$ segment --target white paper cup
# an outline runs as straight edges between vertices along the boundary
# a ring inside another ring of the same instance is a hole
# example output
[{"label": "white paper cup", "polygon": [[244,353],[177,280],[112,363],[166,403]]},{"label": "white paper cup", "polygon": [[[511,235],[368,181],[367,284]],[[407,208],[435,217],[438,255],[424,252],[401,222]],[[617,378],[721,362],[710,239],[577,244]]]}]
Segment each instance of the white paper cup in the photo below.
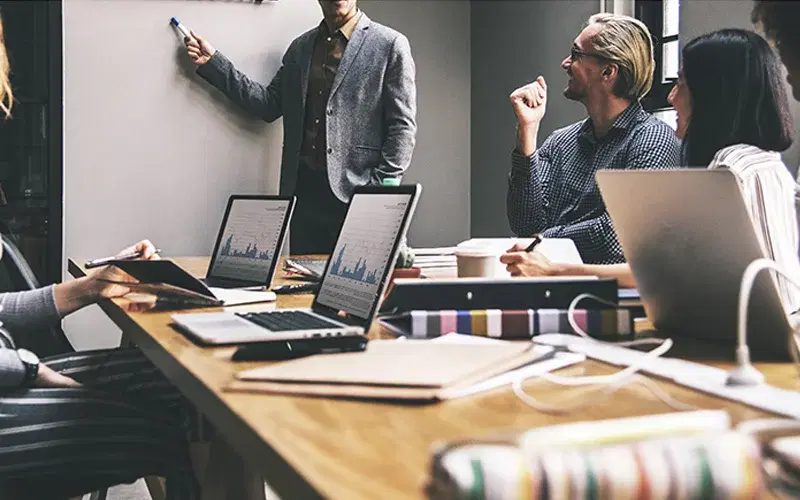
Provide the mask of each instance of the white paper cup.
[{"label": "white paper cup", "polygon": [[496,278],[509,277],[510,273],[506,270],[506,266],[500,262],[500,256],[504,254],[504,249],[494,248],[490,246],[456,246],[455,253],[457,260],[457,265],[458,277],[479,277]]}]

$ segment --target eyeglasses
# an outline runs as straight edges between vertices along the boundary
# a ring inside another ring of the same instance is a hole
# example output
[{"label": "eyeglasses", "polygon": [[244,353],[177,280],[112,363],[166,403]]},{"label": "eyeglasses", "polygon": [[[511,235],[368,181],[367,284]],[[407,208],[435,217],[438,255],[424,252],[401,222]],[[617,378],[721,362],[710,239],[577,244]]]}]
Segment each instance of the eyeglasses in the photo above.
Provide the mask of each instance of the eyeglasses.
[{"label": "eyeglasses", "polygon": [[570,60],[574,62],[581,57],[593,57],[597,59],[609,61],[610,59],[606,57],[599,54],[586,52],[580,50],[572,46],[570,53]]}]

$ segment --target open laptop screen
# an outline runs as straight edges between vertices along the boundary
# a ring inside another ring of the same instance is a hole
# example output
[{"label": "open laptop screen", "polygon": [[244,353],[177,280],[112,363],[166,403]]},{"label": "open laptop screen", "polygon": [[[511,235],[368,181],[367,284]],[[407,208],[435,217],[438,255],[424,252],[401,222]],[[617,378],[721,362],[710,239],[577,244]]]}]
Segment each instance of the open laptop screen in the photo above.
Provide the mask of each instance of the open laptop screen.
[{"label": "open laptop screen", "polygon": [[399,240],[402,236],[414,206],[416,192],[400,193],[394,192],[380,193],[356,193],[352,199],[336,245],[331,255],[314,304],[321,305],[345,312],[355,317],[369,320],[376,306],[388,273],[394,264]]},{"label": "open laptop screen", "polygon": [[279,199],[256,196],[239,196],[235,195],[230,198],[213,254],[207,277],[257,283],[268,284],[271,279],[281,248],[292,206],[292,198]]}]

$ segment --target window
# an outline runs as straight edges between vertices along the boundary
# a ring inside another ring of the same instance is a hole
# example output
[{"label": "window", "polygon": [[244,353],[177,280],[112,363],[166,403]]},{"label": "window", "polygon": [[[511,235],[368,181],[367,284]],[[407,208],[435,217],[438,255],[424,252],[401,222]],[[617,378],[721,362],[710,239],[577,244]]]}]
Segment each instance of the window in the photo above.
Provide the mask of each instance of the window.
[{"label": "window", "polygon": [[647,25],[654,39],[654,53],[655,65],[652,90],[642,101],[644,108],[650,111],[662,110],[670,107],[667,101],[667,97],[674,83],[678,77],[680,53],[679,42],[679,0],[635,0],[635,16]]}]

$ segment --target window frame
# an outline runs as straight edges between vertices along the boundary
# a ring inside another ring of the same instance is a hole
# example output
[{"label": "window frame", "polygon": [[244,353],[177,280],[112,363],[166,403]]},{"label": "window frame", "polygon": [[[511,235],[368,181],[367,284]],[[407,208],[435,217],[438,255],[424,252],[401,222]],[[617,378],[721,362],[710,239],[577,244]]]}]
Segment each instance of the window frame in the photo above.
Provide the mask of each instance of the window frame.
[{"label": "window frame", "polygon": [[662,77],[664,64],[664,45],[669,42],[679,41],[679,34],[663,36],[664,18],[664,0],[635,0],[634,9],[635,17],[644,23],[650,31],[653,41],[654,59],[655,63],[651,90],[642,100],[643,107],[650,112],[672,108],[666,100],[677,78],[670,78],[665,81]]}]

